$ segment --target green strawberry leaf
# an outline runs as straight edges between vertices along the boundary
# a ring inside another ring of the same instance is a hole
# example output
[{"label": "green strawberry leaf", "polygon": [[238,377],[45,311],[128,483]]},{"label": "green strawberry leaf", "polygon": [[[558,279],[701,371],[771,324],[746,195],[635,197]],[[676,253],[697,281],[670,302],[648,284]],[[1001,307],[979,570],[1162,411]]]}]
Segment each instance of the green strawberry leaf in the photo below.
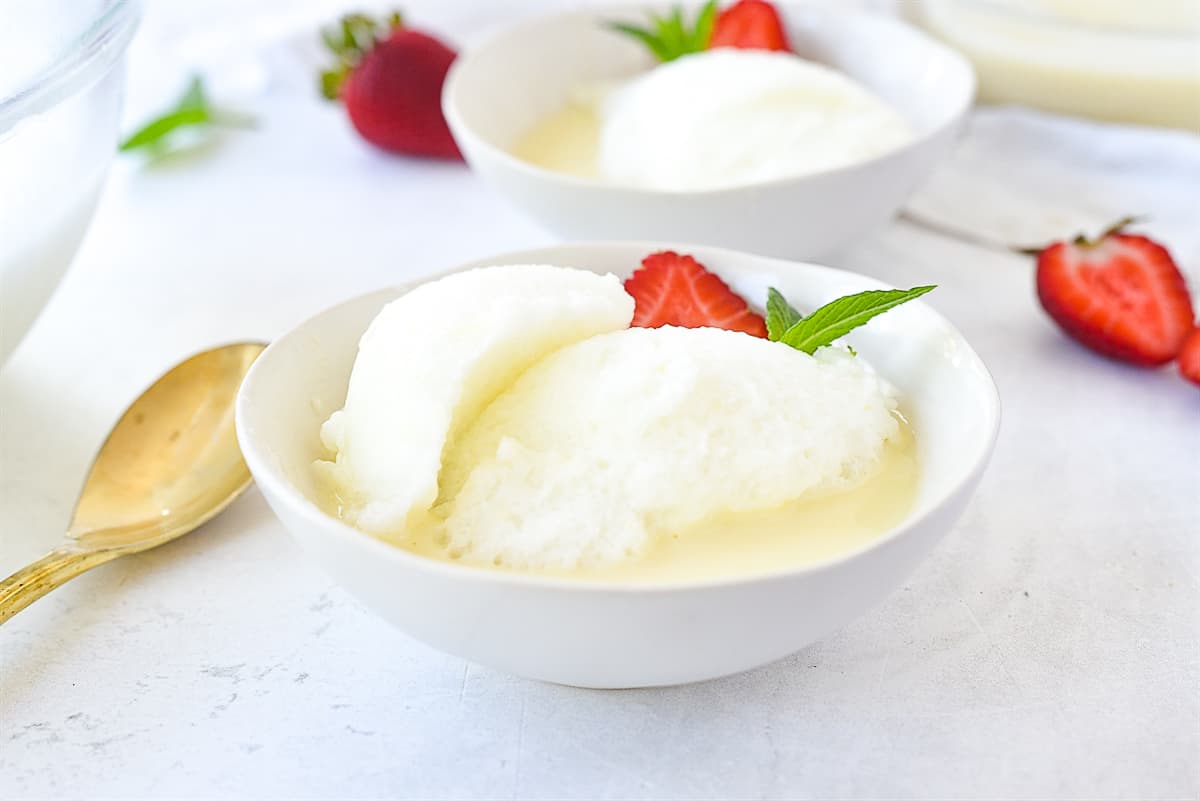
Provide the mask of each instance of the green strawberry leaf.
[{"label": "green strawberry leaf", "polygon": [[772,341],[778,341],[789,328],[802,319],[802,315],[790,305],[779,291],[772,287],[768,291],[768,298],[766,306],[766,324],[768,331],[768,338]]},{"label": "green strawberry leaf", "polygon": [[717,12],[717,0],[710,0],[700,10],[694,22],[689,26],[685,20],[682,10],[677,6],[664,16],[651,16],[647,27],[643,27],[626,23],[612,22],[606,24],[608,28],[636,39],[647,47],[660,61],[667,62],[688,54],[706,50],[711,39]]},{"label": "green strawberry leaf", "polygon": [[[775,289],[770,290],[768,300],[768,339],[781,342],[811,355],[819,348],[830,344],[876,316],[933,290],[937,286],[929,285],[903,290],[871,290],[842,297],[824,305],[809,315],[796,320],[779,333],[784,321],[797,314]],[[772,304],[775,308],[775,326],[772,330]]]},{"label": "green strawberry leaf", "polygon": [[336,65],[320,72],[319,86],[321,94],[326,99],[335,100],[339,97],[342,85],[350,73],[370,50],[404,25],[402,15],[396,10],[381,19],[362,13],[353,13],[342,16],[337,23],[321,28],[319,34],[326,47],[336,58]]},{"label": "green strawberry leaf", "polygon": [[213,107],[207,96],[203,80],[200,76],[192,76],[186,91],[173,107],[146,123],[120,143],[119,152],[128,152],[144,148],[158,155],[169,149],[176,133],[185,130],[203,130],[215,127],[252,127],[255,121],[247,115],[220,111]]}]

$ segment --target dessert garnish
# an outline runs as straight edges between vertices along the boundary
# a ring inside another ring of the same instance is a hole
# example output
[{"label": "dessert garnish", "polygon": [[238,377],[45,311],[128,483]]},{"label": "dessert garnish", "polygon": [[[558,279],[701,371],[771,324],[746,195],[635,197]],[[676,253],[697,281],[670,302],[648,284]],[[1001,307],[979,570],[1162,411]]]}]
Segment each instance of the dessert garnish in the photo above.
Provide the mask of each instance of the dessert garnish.
[{"label": "dessert garnish", "polygon": [[718,276],[704,268],[691,256],[668,251],[647,255],[640,267],[624,283],[625,290],[635,299],[635,310],[632,325],[651,328],[668,325],[690,328],[713,327],[744,332],[759,337],[767,337],[767,328],[763,317],[751,310],[745,300],[734,293]]},{"label": "dessert garnish", "polygon": [[715,274],[708,270],[691,256],[664,250],[646,257],[639,268],[624,283],[625,290],[636,300],[632,325],[651,328],[667,325],[689,328],[713,327],[736,331],[781,342],[811,355],[819,347],[827,346],[881,313],[932,291],[936,286],[920,286],[905,290],[870,290],[839,298],[805,316],[792,307],[778,290],[769,288],[765,318],[754,311]]},{"label": "dessert garnish", "polygon": [[806,316],[793,309],[776,289],[769,288],[766,321],[769,339],[781,342],[811,355],[819,348],[833,344],[837,340],[876,316],[933,290],[937,285],[926,285],[903,290],[869,290],[841,297],[822,306]]}]

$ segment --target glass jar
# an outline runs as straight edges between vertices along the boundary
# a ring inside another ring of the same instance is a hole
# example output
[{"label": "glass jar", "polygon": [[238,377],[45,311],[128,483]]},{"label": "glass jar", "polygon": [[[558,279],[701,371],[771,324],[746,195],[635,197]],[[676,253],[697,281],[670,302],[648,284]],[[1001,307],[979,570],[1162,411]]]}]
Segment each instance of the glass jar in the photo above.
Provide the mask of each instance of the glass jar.
[{"label": "glass jar", "polygon": [[70,263],[93,214],[107,168],[116,150],[123,79],[123,56],[137,23],[137,6],[133,0],[4,0],[0,28],[0,366],[5,362],[50,297]]}]

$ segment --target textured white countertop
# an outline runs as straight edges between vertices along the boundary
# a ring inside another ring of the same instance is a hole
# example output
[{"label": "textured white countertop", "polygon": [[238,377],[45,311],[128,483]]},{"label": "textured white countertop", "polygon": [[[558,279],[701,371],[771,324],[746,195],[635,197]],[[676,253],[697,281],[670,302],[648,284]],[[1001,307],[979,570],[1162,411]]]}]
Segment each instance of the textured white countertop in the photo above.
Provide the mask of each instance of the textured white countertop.
[{"label": "textured white countertop", "polygon": [[[898,284],[939,283],[929,301],[959,325],[997,376],[1006,414],[995,459],[968,513],[900,592],[840,633],[782,662],[733,678],[671,689],[601,692],[544,685],[472,666],[408,639],[366,611],[305,560],[254,490],[212,524],[174,544],[98,568],[20,614],[0,631],[0,798],[773,798],[1196,798],[1200,785],[1200,393],[1167,371],[1140,371],[1100,359],[1064,339],[1036,307],[1029,260],[953,241],[899,221],[829,261]],[[0,377],[0,569],[7,573],[57,543],[93,451],[126,403],[179,357],[221,341],[272,336],[339,299],[491,253],[552,241],[461,168],[380,157],[359,144],[338,112],[309,96],[307,77],[287,79],[290,50],[268,47],[259,60],[263,81],[243,90],[261,125],[189,160],[149,170],[118,163],[85,248],[57,296]],[[913,213],[1010,242],[1035,242],[1143,212],[1200,288],[1200,137],[1112,128],[1010,110],[978,112],[958,154],[912,203]],[[132,117],[168,100],[182,82],[178,63],[134,84]],[[151,61],[146,46],[134,56],[134,76]]]}]

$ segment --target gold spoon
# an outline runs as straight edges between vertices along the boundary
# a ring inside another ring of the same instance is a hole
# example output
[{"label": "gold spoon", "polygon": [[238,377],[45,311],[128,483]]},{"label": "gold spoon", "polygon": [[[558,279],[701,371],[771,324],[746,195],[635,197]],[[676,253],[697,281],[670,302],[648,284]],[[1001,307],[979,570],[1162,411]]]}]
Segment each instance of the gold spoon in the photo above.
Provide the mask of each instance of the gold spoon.
[{"label": "gold spoon", "polygon": [[223,346],[194,355],[168,371],[129,407],[108,436],[94,462],[79,499],[63,545],[0,582],[0,625],[38,598],[85,571],[116,558],[153,548],[190,532],[222,511],[251,484],[252,478],[240,454],[234,428],[234,402],[243,377],[266,345],[249,342]]}]

